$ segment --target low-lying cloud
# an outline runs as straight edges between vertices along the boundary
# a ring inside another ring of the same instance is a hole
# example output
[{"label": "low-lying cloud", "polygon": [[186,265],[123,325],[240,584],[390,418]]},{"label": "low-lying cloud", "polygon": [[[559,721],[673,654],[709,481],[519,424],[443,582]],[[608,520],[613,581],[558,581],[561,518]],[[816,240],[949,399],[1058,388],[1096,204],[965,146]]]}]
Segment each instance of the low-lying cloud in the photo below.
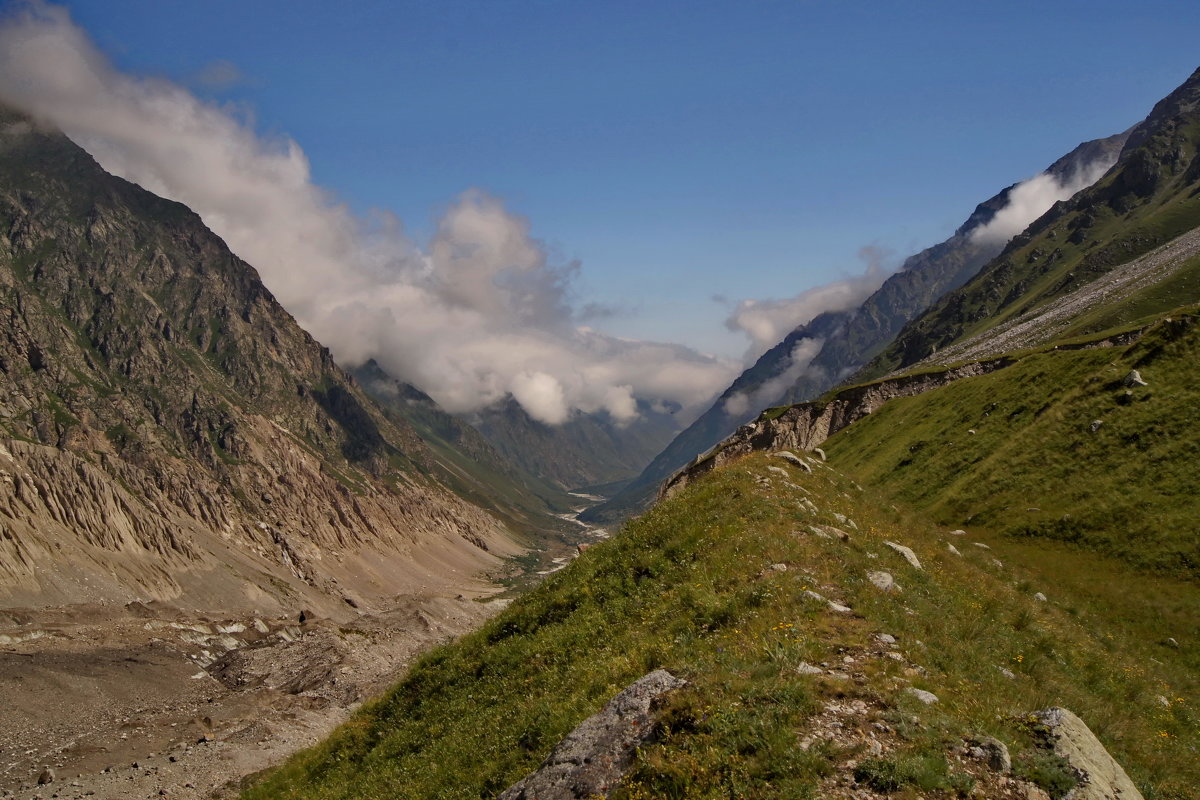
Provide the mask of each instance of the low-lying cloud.
[{"label": "low-lying cloud", "polygon": [[791,331],[822,313],[848,310],[857,307],[881,285],[891,272],[884,265],[890,254],[880,247],[867,246],[860,249],[859,256],[865,263],[866,269],[862,274],[809,289],[791,298],[741,301],[724,323],[728,329],[745,333],[752,341],[744,360],[751,363],[786,337]]},{"label": "low-lying cloud", "polygon": [[[626,340],[595,332],[583,325],[589,311],[572,306],[569,289],[579,264],[553,264],[523,218],[506,209],[500,200],[473,189],[462,194],[441,219],[432,241],[420,245],[406,236],[399,220],[384,211],[361,219],[313,184],[304,151],[288,137],[261,138],[238,109],[205,102],[174,82],[119,73],[62,8],[36,2],[20,8],[0,25],[0,98],[59,128],[90,152],[105,169],[191,207],[236,253],[257,268],[267,286],[304,327],[350,366],[374,357],[389,372],[422,388],[450,411],[470,412],[511,394],[535,419],[558,425],[575,412],[606,412],[621,423],[637,416],[636,398],[696,409],[732,380],[736,366],[675,345]],[[232,65],[222,65],[216,77],[226,81],[238,75]]]},{"label": "low-lying cloud", "polygon": [[722,406],[724,413],[731,417],[740,418],[752,414],[756,414],[768,404],[776,401],[804,374],[809,371],[812,360],[819,354],[824,344],[824,338],[807,338],[801,340],[794,345],[780,372],[750,391],[735,393],[726,398]]},{"label": "low-lying cloud", "polygon": [[1078,192],[1094,183],[1108,171],[1115,159],[1115,154],[1112,160],[1098,160],[1081,166],[1063,180],[1048,172],[1043,172],[1014,186],[1009,194],[1008,203],[986,224],[971,233],[972,240],[980,244],[1003,244],[1026,229],[1029,225],[1044,214],[1057,202],[1068,199]]}]

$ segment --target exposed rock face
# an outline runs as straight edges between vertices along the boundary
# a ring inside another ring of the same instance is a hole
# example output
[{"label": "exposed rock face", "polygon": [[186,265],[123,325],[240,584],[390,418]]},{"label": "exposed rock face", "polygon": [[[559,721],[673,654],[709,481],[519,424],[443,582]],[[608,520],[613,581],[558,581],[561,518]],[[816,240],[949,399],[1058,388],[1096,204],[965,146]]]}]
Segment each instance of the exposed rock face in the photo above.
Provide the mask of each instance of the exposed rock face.
[{"label": "exposed rock face", "polygon": [[982,760],[994,771],[1000,773],[1007,773],[1011,770],[1012,762],[1007,746],[1002,742],[992,737],[984,737],[984,738],[971,742],[969,749],[971,755]]},{"label": "exposed rock face", "polygon": [[912,548],[889,541],[884,541],[885,545],[902,556],[910,565],[919,570],[923,568]]},{"label": "exposed rock face", "polygon": [[934,704],[939,702],[939,698],[933,693],[928,691],[910,687],[905,690],[905,693],[914,697],[923,704],[929,705]]},{"label": "exposed rock face", "polygon": [[885,592],[894,592],[899,590],[898,586],[890,573],[879,571],[872,571],[867,573],[868,580],[878,589]]},{"label": "exposed rock face", "polygon": [[499,800],[582,800],[586,798],[607,797],[619,782],[631,762],[637,747],[648,739],[653,730],[652,706],[660,697],[686,684],[665,670],[656,670],[635,682],[618,694],[599,712],[583,722],[557,745],[538,769],[502,793]]},{"label": "exposed rock face", "polygon": [[812,469],[807,462],[789,451],[784,450],[779,452],[774,455],[802,469],[806,472],[811,473]]},{"label": "exposed rock face", "polygon": [[[405,591],[457,582],[514,549],[500,523],[429,478],[431,454],[410,427],[384,417],[323,348],[298,326],[242,261],[189,210],[105,173],[89,156],[64,137],[27,124],[0,125],[0,531],[0,605],[29,607],[81,602],[122,603],[137,599],[185,600],[190,607],[276,611],[308,605],[323,613],[352,613],[343,599],[347,590],[370,605]],[[0,124],[17,122],[20,115],[0,108]]]},{"label": "exposed rock face", "polygon": [[1135,369],[1130,372],[1123,381],[1123,384],[1128,387],[1143,387],[1149,385],[1142,377],[1139,371]]},{"label": "exposed rock face", "polygon": [[1067,796],[1072,800],[1142,800],[1142,796],[1120,765],[1112,757],[1083,721],[1067,709],[1056,707],[1037,713],[1038,721],[1045,727],[1055,753],[1065,759],[1077,772],[1080,782]]},{"label": "exposed rock face", "polygon": [[352,375],[389,418],[412,427],[438,458],[435,475],[471,497],[472,501],[524,531],[557,529],[563,523],[560,514],[572,511],[578,506],[578,500],[525,471],[496,450],[480,432],[463,420],[443,410],[430,396],[413,386],[390,376],[373,359],[351,370]]},{"label": "exposed rock face", "polygon": [[[1036,307],[981,333],[942,348],[922,361],[924,365],[945,365],[970,360],[993,358],[1002,353],[1045,344],[1061,336],[1087,312],[1100,308],[1114,297],[1128,296],[1168,278],[1200,254],[1200,230],[1192,230],[1146,254],[1109,271],[1069,293]],[[1136,369],[1124,378],[1124,387],[1135,388],[1148,385]],[[1122,344],[1125,338],[1137,338],[1137,331],[1113,337],[1112,344]]]}]

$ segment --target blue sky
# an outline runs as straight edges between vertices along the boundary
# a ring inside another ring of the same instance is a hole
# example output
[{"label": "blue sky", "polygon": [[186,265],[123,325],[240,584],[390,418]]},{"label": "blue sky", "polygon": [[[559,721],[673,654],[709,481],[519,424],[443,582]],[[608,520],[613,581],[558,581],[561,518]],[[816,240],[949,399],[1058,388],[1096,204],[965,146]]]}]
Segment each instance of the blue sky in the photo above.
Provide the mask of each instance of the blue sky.
[{"label": "blue sky", "polygon": [[[0,98],[67,132],[111,171],[190,206],[258,271],[281,303],[346,366],[376,357],[391,374],[420,386],[451,411],[470,412],[511,395],[538,419],[553,425],[580,411],[630,421],[646,403],[676,409],[686,425],[752,359],[821,309],[852,307],[883,278],[879,271],[863,276],[867,259],[894,268],[902,257],[946,238],[981,200],[1036,173],[1080,142],[1127,129],[1194,70],[1200,4],[779,2],[739,3],[480,3],[150,2],[0,2]],[[1025,184],[1013,232],[1068,190],[1047,178]]]},{"label": "blue sky", "polygon": [[502,198],[561,259],[583,262],[577,294],[623,312],[597,325],[623,335],[677,341],[729,355],[739,354],[745,343],[721,325],[729,309],[711,300],[784,296],[861,269],[858,248],[875,243],[899,257],[944,238],[976,204],[1007,184],[1029,176],[1084,139],[1107,135],[1134,123],[1200,63],[1200,3],[602,2],[177,2],[76,0],[66,3],[74,18],[124,70],[160,74],[188,83],[215,61],[232,63],[242,76],[232,86],[199,90],[252,108],[260,131],[286,133],[304,147],[317,182],[357,209],[393,209],[419,239],[459,191],[478,186]]}]

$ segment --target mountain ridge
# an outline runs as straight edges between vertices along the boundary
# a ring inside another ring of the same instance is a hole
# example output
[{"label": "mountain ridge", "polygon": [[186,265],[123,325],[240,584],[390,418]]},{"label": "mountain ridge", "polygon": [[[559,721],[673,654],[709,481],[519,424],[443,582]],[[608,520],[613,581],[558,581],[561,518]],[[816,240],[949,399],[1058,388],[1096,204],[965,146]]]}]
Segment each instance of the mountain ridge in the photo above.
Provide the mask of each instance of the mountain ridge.
[{"label": "mountain ridge", "polygon": [[638,418],[625,424],[612,419],[604,412],[589,414],[577,412],[560,425],[549,425],[536,420],[512,397],[508,396],[494,404],[464,416],[465,420],[480,432],[499,452],[526,472],[563,490],[588,492],[597,488],[619,485],[633,478],[650,458],[674,436],[677,428],[671,409],[660,412],[642,400],[638,402]]},{"label": "mountain ridge", "polygon": [[[768,407],[813,399],[849,376],[883,349],[908,321],[936,301],[942,294],[963,284],[1003,249],[1003,241],[978,241],[976,235],[1006,207],[1017,184],[1013,184],[978,205],[950,238],[911,256],[883,284],[857,307],[843,312],[827,312],[798,327],[743,373],[709,410],[670,443],[637,477],[612,499],[587,511],[583,518],[595,522],[611,522],[642,509],[652,500],[660,484],[696,456],[706,451]],[[1130,131],[1082,143],[1054,162],[1043,172],[1065,185],[1095,164],[1115,160]],[[759,397],[739,415],[727,413],[729,397],[739,394],[753,396],[755,390],[781,377],[788,378],[792,349],[800,340],[820,338],[819,348],[802,370],[769,396]]]},{"label": "mountain ridge", "polygon": [[[10,391],[0,406],[0,436],[7,437],[3,508],[7,530],[0,581],[8,603],[121,602],[149,597],[280,610],[311,603],[331,613],[354,613],[347,603],[374,605],[406,587],[452,581],[450,570],[496,568],[498,555],[518,551],[511,535],[497,520],[451,494],[431,477],[431,453],[410,426],[386,420],[324,348],[299,328],[258,279],[190,210],[104,172],[92,158],[62,135],[41,129],[7,108],[0,115],[0,291],[6,296],[0,336],[0,364]],[[245,587],[216,578],[223,562],[245,578]],[[38,469],[55,471],[54,483],[37,478]],[[89,518],[97,503],[112,512]],[[262,584],[261,574],[274,575],[279,584]]]},{"label": "mountain ridge", "polygon": [[1200,68],[1155,106],[1147,118],[1132,128],[1115,166],[1095,184],[1058,203],[1007,244],[1002,253],[963,286],[945,295],[921,316],[905,325],[893,342],[853,378],[865,380],[911,366],[945,346],[1064,295],[1104,273],[1163,244],[1194,227],[1200,208],[1195,190],[1200,183],[1200,162],[1195,156],[1200,139],[1200,73]]}]

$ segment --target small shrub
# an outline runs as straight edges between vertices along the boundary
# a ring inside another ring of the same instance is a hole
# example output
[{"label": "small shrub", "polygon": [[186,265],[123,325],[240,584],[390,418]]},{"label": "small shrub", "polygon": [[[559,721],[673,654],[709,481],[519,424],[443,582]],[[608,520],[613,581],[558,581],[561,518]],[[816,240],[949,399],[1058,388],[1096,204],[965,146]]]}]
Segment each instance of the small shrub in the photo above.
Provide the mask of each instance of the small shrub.
[{"label": "small shrub", "polygon": [[891,792],[910,786],[923,790],[951,790],[958,794],[966,794],[974,787],[974,779],[967,774],[950,772],[948,763],[940,753],[900,755],[894,758],[872,758],[864,760],[855,768],[854,775],[856,781],[876,791]]},{"label": "small shrub", "polygon": [[1066,760],[1051,751],[1035,750],[1021,753],[1013,766],[1013,776],[1033,783],[1046,791],[1053,800],[1061,800],[1078,782],[1075,772]]},{"label": "small shrub", "polygon": [[855,780],[876,791],[889,792],[901,789],[907,782],[906,777],[899,763],[890,759],[872,758],[863,761],[855,768],[854,773]]}]

